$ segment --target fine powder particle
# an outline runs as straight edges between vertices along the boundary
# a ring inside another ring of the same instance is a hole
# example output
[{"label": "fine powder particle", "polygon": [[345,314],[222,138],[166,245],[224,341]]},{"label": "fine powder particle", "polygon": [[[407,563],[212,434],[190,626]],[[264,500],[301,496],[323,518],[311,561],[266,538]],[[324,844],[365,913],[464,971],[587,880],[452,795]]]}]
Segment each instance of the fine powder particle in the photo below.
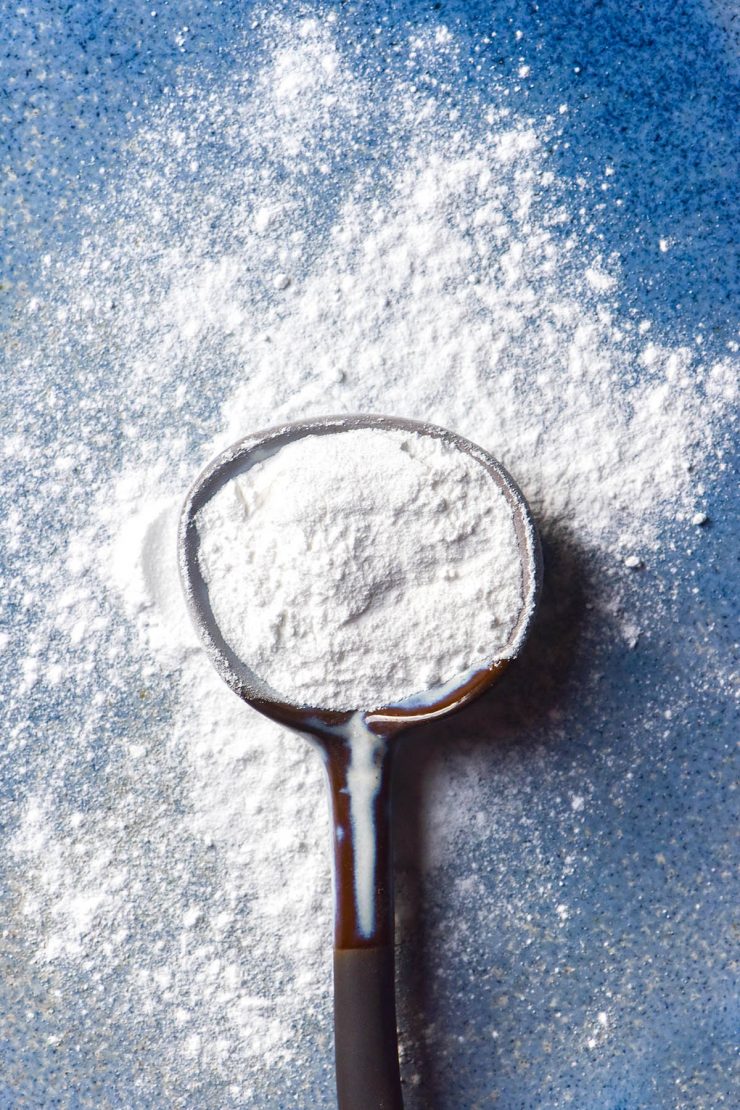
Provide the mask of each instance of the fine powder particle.
[{"label": "fine powder particle", "polygon": [[291,701],[337,708],[373,707],[437,685],[479,663],[510,655],[512,634],[523,607],[522,563],[510,504],[481,462],[442,440],[417,433],[371,429],[356,429],[328,435],[308,435],[282,447],[275,455],[225,484],[198,514],[199,558],[214,616],[227,644],[258,676]]}]

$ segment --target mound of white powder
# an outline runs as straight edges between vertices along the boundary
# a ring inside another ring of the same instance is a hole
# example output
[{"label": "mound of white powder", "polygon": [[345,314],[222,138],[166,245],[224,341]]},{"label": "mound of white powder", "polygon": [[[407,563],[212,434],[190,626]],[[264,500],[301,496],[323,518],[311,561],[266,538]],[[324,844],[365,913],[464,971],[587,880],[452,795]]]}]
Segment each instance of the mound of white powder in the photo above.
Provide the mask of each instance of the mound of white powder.
[{"label": "mound of white powder", "polygon": [[198,514],[199,560],[214,616],[227,644],[268,684],[294,702],[338,708],[375,707],[436,685],[478,664],[510,654],[512,633],[524,605],[523,568],[510,504],[490,473],[470,455],[433,436],[376,429],[356,429],[335,434],[302,437],[222,486]]}]

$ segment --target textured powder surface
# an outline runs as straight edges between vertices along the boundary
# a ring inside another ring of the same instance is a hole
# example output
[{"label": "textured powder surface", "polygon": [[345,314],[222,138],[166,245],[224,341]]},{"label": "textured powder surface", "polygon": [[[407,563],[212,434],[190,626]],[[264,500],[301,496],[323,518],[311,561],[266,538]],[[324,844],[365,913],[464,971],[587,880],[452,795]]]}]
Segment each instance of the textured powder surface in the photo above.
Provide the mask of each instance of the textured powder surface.
[{"label": "textured powder surface", "polygon": [[500,1106],[569,1110],[711,1110],[736,1104],[735,923],[736,560],[737,206],[735,12],[724,0],[596,4],[442,3],[262,5],[42,0],[12,7],[0,48],[4,62],[3,199],[0,658],[4,722],[0,769],[0,1107],[141,1110],[332,1109],[330,840],[321,767],[309,745],[252,712],[218,679],[190,629],[178,580],[175,535],[185,489],[214,453],[256,429],[324,413],[378,412],[431,421],[479,442],[514,474],[538,519],[546,565],[541,606],[525,652],[501,685],[465,713],[404,739],[396,766],[398,1006],[407,1110]]},{"label": "textured powder surface", "polygon": [[302,438],[223,486],[197,515],[199,564],[208,588],[210,606],[226,642],[257,675],[292,702],[339,708],[375,707],[439,685],[475,665],[510,655],[512,634],[523,607],[523,569],[510,504],[481,464],[443,441],[419,435],[367,429]]}]

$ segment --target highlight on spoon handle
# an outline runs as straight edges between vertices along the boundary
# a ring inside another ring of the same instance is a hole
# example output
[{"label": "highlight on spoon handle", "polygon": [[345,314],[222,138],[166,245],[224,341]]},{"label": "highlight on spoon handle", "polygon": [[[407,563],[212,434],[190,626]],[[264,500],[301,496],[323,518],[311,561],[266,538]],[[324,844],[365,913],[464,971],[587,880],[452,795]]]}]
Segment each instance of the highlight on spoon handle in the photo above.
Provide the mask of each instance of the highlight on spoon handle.
[{"label": "highlight on spoon handle", "polygon": [[362,758],[358,758],[356,745],[338,745],[325,754],[330,795],[333,838],[334,931],[334,947],[343,949],[386,946],[393,944],[393,888],[390,824],[390,799],[391,749],[385,742],[372,739]]},{"label": "highlight on spoon handle", "polygon": [[389,946],[334,950],[334,1019],[337,1093],[339,1110],[403,1110],[397,1048],[393,947]]}]

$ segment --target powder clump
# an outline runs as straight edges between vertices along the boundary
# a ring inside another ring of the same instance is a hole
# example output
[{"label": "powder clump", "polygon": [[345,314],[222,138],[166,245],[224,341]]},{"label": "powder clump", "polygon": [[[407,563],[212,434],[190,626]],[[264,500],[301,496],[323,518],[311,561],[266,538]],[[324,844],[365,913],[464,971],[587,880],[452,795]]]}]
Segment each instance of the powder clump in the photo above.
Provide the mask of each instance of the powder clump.
[{"label": "powder clump", "polygon": [[198,513],[199,559],[214,616],[228,645],[269,685],[292,701],[340,708],[371,707],[405,697],[448,680],[472,666],[511,654],[512,636],[523,606],[522,565],[511,506],[482,463],[442,440],[418,434],[377,429],[354,429],[331,435],[309,435],[283,446],[276,454],[226,483]]}]

